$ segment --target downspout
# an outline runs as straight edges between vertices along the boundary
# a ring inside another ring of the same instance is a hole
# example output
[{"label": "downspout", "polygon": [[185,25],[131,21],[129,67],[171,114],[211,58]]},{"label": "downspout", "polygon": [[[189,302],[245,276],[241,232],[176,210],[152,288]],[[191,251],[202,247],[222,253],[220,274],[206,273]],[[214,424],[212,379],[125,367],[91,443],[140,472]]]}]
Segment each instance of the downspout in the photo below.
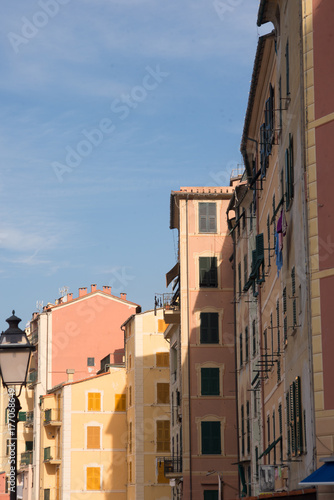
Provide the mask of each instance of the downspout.
[{"label": "downspout", "polygon": [[185,201],[186,201],[186,255],[187,291],[187,337],[188,359],[188,390],[189,406],[188,417],[189,439],[189,475],[190,483],[189,481],[190,495],[189,500],[192,500],[192,456],[191,433],[191,379],[190,356],[190,332],[189,321],[190,317],[189,310],[189,270],[188,239],[189,238],[188,231],[188,195]]}]

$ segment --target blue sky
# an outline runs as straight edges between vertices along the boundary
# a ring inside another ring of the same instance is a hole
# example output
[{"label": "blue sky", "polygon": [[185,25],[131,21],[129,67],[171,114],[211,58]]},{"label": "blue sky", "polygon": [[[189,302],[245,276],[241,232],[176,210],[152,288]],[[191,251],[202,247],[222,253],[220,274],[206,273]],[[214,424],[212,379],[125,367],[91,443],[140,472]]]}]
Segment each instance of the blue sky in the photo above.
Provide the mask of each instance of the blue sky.
[{"label": "blue sky", "polygon": [[0,137],[1,154],[0,185],[0,226],[1,330],[6,328],[5,320],[14,308],[25,324],[36,309],[36,301],[53,302],[60,295],[58,290],[66,285],[76,298],[79,288],[93,283],[112,286],[112,293],[128,292],[128,299],[141,305],[145,311],[153,307],[155,293],[165,293],[165,273],[175,264],[177,237],[169,228],[169,193],[181,186],[222,185],[228,183],[231,169],[241,163],[239,148],[255,52],[259,33],[256,24],[258,0],[85,0],[41,0],[34,2],[16,0],[3,6],[0,22],[1,106]]}]

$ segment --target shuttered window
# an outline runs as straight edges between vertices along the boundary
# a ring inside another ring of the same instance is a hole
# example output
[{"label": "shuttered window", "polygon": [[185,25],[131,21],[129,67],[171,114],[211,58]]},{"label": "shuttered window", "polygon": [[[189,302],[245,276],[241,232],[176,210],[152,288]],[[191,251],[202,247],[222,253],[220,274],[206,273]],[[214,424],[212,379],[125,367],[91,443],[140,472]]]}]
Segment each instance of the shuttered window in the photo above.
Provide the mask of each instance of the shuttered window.
[{"label": "shuttered window", "polygon": [[207,368],[201,368],[201,395],[220,395],[219,372],[219,368],[213,367]]},{"label": "shuttered window", "polygon": [[202,454],[221,454],[221,427],[220,422],[214,421],[206,421],[201,423],[202,450]]},{"label": "shuttered window", "polygon": [[87,482],[86,489],[89,490],[99,490],[101,489],[100,478],[100,467],[87,467]]},{"label": "shuttered window", "polygon": [[167,352],[157,352],[156,355],[156,366],[159,367],[169,367],[169,353]]},{"label": "shuttered window", "polygon": [[290,451],[292,456],[297,456],[303,453],[303,441],[304,443],[303,434],[302,410],[301,397],[301,386],[300,377],[296,377],[294,382],[290,385],[289,390],[287,394],[287,414],[288,436],[288,443]]},{"label": "shuttered window", "polygon": [[217,233],[216,210],[216,203],[199,203],[199,233]]},{"label": "shuttered window", "polygon": [[218,344],[219,342],[218,318],[218,313],[200,313],[200,344]]},{"label": "shuttered window", "polygon": [[164,462],[161,460],[157,459],[157,483],[160,484],[169,484],[169,479],[165,477],[164,472]]},{"label": "shuttered window", "polygon": [[119,411],[122,412],[126,411],[126,395],[124,394],[115,394],[115,411]]},{"label": "shuttered window", "polygon": [[156,422],[157,436],[157,452],[169,452],[170,450],[170,421],[168,420],[159,420]]},{"label": "shuttered window", "polygon": [[218,287],[217,262],[217,257],[199,257],[199,287]]},{"label": "shuttered window", "polygon": [[170,400],[169,393],[169,383],[157,383],[157,403],[160,404],[169,404]]},{"label": "shuttered window", "polygon": [[100,427],[98,426],[88,426],[87,429],[87,449],[100,449]]},{"label": "shuttered window", "polygon": [[88,393],[88,411],[101,411],[101,393],[91,392],[92,393]]}]

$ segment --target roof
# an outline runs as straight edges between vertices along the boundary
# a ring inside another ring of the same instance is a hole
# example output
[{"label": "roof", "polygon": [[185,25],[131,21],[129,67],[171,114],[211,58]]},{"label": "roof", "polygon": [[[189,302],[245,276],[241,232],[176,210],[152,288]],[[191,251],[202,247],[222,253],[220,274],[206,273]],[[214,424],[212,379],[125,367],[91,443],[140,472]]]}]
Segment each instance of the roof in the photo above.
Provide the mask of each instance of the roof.
[{"label": "roof", "polygon": [[260,0],[260,5],[259,5],[257,21],[257,26],[260,26],[267,23],[268,22],[272,22],[274,23],[275,18],[275,14],[277,7],[278,3],[277,0]]},{"label": "roof", "polygon": [[246,151],[247,151],[247,144],[249,132],[249,128],[253,111],[255,98],[258,87],[258,83],[264,52],[265,46],[268,41],[274,42],[274,30],[272,32],[263,36],[259,37],[254,63],[252,76],[247,107],[245,118],[240,150],[243,156],[246,169],[249,177],[252,175],[249,164]]},{"label": "roof", "polygon": [[[72,385],[84,382],[98,378],[104,376],[109,375],[112,373],[109,371],[101,373],[97,374],[96,374],[90,377],[86,377],[86,378],[74,381],[69,381],[63,382],[53,387],[47,391],[47,395],[43,395],[43,398],[49,395],[65,386],[70,385]],[[123,364],[116,367],[114,368],[118,369],[122,369],[125,368],[125,364]]]},{"label": "roof", "polygon": [[170,229],[178,228],[178,204],[176,200],[181,199],[230,199],[232,196],[234,191],[234,187],[228,186],[212,186],[206,187],[200,186],[202,187],[181,187],[179,191],[172,191],[170,201]]}]

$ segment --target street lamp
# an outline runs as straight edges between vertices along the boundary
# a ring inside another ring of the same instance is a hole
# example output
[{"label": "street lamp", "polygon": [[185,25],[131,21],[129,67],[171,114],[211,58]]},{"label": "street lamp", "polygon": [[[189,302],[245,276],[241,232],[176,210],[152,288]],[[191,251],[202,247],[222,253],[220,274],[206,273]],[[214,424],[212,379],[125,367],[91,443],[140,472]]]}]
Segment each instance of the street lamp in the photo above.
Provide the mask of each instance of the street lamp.
[{"label": "street lamp", "polygon": [[[21,408],[18,397],[20,396],[22,388],[26,383],[27,373],[30,361],[31,353],[34,348],[30,343],[25,333],[18,326],[21,319],[15,316],[15,312],[13,309],[11,317],[6,320],[10,327],[6,331],[1,333],[0,340],[0,373],[4,387],[6,387],[8,391],[9,402],[8,407],[8,426],[11,438],[9,458],[10,468],[10,480],[9,484],[10,496],[10,500],[17,500],[17,431],[18,413]],[[15,386],[19,386],[20,390],[16,397]]]}]

